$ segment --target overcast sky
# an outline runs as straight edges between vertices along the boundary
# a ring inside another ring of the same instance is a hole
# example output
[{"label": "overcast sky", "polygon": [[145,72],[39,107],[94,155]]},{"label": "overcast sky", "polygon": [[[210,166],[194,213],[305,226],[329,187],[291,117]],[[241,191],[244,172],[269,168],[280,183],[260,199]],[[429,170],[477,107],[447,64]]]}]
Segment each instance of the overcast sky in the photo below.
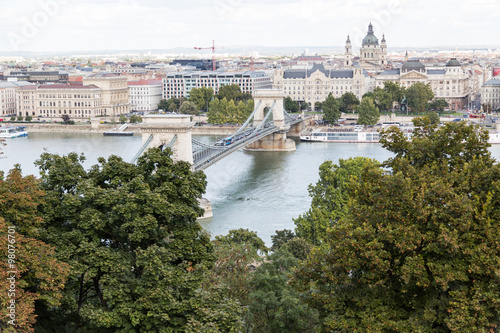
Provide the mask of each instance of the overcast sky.
[{"label": "overcast sky", "polygon": [[380,39],[384,33],[389,47],[415,47],[447,45],[451,47],[474,45],[499,45],[500,0],[279,0],[55,0],[17,0],[0,2],[0,25],[1,51],[55,51],[145,49],[166,49],[176,47],[210,46],[213,39],[218,46],[343,46],[348,33],[354,46],[358,47],[366,32],[369,21],[373,23],[376,36]]}]

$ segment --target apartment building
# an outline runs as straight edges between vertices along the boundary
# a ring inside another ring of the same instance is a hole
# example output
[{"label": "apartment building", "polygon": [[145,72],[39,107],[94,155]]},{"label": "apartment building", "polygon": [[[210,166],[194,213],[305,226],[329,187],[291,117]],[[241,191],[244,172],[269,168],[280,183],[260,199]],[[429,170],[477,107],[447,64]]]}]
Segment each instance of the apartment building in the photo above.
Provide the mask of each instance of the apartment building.
[{"label": "apartment building", "polygon": [[16,90],[23,86],[28,86],[32,84],[24,81],[14,82],[1,81],[0,84],[0,116],[5,116],[9,115],[11,116],[16,114]]},{"label": "apartment building", "polygon": [[491,105],[493,110],[498,110],[500,107],[500,79],[491,79],[484,84],[481,89],[481,104],[485,105]]},{"label": "apartment building", "polygon": [[138,81],[129,81],[127,82],[129,89],[131,111],[150,111],[158,109],[158,103],[161,101],[163,92],[163,80],[147,80],[143,79]]},{"label": "apartment building", "polygon": [[207,72],[195,71],[187,71],[189,72],[167,73],[163,81],[163,99],[186,97],[189,97],[190,90],[194,88],[209,87],[213,89],[215,94],[217,94],[221,86],[226,85],[237,84],[243,93],[248,93],[252,94],[254,90],[265,89],[272,89],[272,76],[263,71],[226,72],[211,71]]}]

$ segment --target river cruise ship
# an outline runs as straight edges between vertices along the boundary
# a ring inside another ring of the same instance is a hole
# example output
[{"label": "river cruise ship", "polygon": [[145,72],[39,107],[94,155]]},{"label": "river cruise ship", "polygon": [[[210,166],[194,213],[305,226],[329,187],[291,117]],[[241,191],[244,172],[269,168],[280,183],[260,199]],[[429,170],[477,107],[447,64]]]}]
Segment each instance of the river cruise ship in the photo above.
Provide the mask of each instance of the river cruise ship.
[{"label": "river cruise ship", "polygon": [[[335,129],[328,128],[326,129],[319,129],[311,131],[304,131],[300,133],[300,141],[322,142],[343,143],[379,143],[379,133],[377,130],[365,129],[361,130],[353,129]],[[500,144],[500,131],[489,130],[489,136],[488,143],[493,144]],[[409,139],[411,139],[413,128],[405,128],[402,129],[405,136]]]},{"label": "river cruise ship", "polygon": [[0,126],[0,138],[12,138],[26,136],[28,135],[28,132],[26,131],[26,127],[18,126]]}]

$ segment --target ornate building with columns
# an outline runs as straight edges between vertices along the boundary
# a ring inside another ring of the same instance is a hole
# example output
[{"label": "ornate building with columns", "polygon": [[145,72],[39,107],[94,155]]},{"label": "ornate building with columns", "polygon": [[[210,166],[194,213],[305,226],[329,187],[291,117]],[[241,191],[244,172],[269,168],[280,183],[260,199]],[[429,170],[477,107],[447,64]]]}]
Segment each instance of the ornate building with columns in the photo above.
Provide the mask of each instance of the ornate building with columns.
[{"label": "ornate building with columns", "polygon": [[285,96],[289,96],[296,101],[309,103],[313,105],[317,102],[324,102],[331,92],[334,97],[338,97],[347,92],[352,92],[360,99],[368,90],[370,78],[365,70],[358,66],[351,69],[341,70],[326,69],[322,64],[314,64],[310,69],[279,69],[274,72],[273,88],[282,90]]},{"label": "ornate building with columns", "polygon": [[436,98],[443,98],[448,102],[451,110],[458,110],[466,108],[471,92],[470,83],[471,75],[469,71],[465,71],[460,63],[455,57],[449,60],[445,66],[438,66],[427,67],[418,60],[407,60],[400,69],[393,69],[384,71],[375,77],[375,86],[383,88],[384,81],[389,81],[396,82],[407,88],[417,82],[421,82],[425,84],[429,84]]}]

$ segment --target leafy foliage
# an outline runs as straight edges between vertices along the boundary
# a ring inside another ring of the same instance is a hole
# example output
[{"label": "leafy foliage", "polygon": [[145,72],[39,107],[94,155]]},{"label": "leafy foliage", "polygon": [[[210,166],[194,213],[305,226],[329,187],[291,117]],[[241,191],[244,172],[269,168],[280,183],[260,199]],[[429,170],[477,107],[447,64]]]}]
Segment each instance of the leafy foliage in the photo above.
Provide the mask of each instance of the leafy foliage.
[{"label": "leafy foliage", "polygon": [[348,213],[331,228],[325,245],[314,249],[307,261],[295,274],[292,284],[300,291],[307,292],[307,302],[319,311],[325,331],[422,332],[496,332],[500,317],[500,297],[498,269],[500,262],[500,200],[495,194],[500,190],[500,167],[488,152],[487,133],[478,128],[457,122],[438,128],[427,118],[415,119],[416,130],[410,142],[398,128],[390,128],[382,134],[381,143],[396,156],[385,163],[387,170],[366,168],[349,190],[350,198]]},{"label": "leafy foliage", "polygon": [[[39,188],[39,182],[32,176],[22,177],[20,168],[17,166],[11,170],[6,178],[0,172],[0,254],[2,258],[0,262],[0,303],[2,308],[0,314],[0,328],[2,332],[33,332],[33,326],[36,320],[35,309],[35,303],[42,303],[48,306],[56,306],[60,304],[61,292],[71,267],[55,258],[53,248],[36,238],[39,236],[38,231],[43,225],[43,221],[38,212],[38,206],[44,203],[44,193]],[[15,300],[15,318],[9,316],[12,305],[11,300]],[[15,280],[12,280],[13,270],[15,274]],[[12,282],[15,282],[15,288],[11,287]],[[15,326],[9,323],[12,319]],[[16,229],[7,229],[12,227]]]},{"label": "leafy foliage", "polygon": [[207,115],[208,117],[208,122],[214,124],[240,124],[244,123],[253,111],[254,109],[254,104],[253,100],[249,100],[246,104],[242,101],[241,101],[236,105],[233,100],[229,100],[229,101],[225,98],[221,100],[217,98],[210,102],[209,111]]},{"label": "leafy foliage", "polygon": [[241,245],[248,245],[255,250],[255,255],[259,251],[266,254],[269,250],[265,245],[264,241],[259,237],[258,237],[256,232],[245,229],[239,228],[241,229],[230,230],[226,236],[216,236],[216,240],[221,243],[230,245],[234,244]]},{"label": "leafy foliage", "polygon": [[364,97],[361,102],[357,109],[359,115],[358,119],[357,124],[364,125],[375,125],[378,121],[380,117],[379,109],[375,105],[372,98],[368,97]]},{"label": "leafy foliage", "polygon": [[440,118],[438,114],[434,111],[430,111],[428,115],[429,119],[430,120],[432,124],[439,124],[440,122]]},{"label": "leafy foliage", "polygon": [[143,121],[141,116],[136,115],[134,114],[130,116],[129,122],[132,123],[141,123]]},{"label": "leafy foliage", "polygon": [[198,88],[194,88],[190,90],[189,95],[189,101],[193,102],[196,106],[198,111],[199,110],[204,110],[208,112],[208,106],[214,95],[214,90],[210,87],[202,87]]},{"label": "leafy foliage", "polygon": [[266,262],[259,267],[254,274],[250,283],[251,291],[249,295],[250,301],[249,312],[247,321],[248,329],[253,332],[314,332],[318,318],[317,312],[304,303],[301,298],[299,293],[292,288],[287,282],[292,268],[298,264],[298,260],[285,250],[280,250],[268,256]]},{"label": "leafy foliage", "polygon": [[180,113],[183,114],[192,115],[196,115],[198,114],[200,109],[198,107],[195,103],[188,101],[184,101],[181,106],[179,110]]},{"label": "leafy foliage", "polygon": [[432,102],[428,104],[428,109],[439,111],[443,112],[445,107],[446,109],[449,105],[447,101],[445,99],[441,98],[437,98],[432,101]]},{"label": "leafy foliage", "polygon": [[350,92],[345,92],[339,99],[339,103],[340,111],[345,113],[350,112],[354,112],[360,103],[359,99],[357,97],[354,93]]},{"label": "leafy foliage", "polygon": [[292,239],[296,237],[292,230],[284,229],[282,230],[276,230],[276,234],[275,235],[271,235],[272,245],[273,246],[269,249],[272,251],[277,251],[279,248]]},{"label": "leafy foliage", "polygon": [[406,92],[406,97],[408,102],[408,106],[412,109],[418,111],[424,111],[429,101],[434,98],[434,94],[429,84],[425,84],[421,82],[417,82],[409,87]]},{"label": "leafy foliage", "polygon": [[331,161],[325,161],[320,167],[318,182],[314,185],[309,185],[309,194],[312,198],[311,208],[304,214],[294,220],[297,236],[302,238],[311,244],[315,245],[319,245],[324,241],[327,234],[327,229],[335,225],[347,212],[347,208],[349,200],[348,189],[353,178],[358,176],[364,168],[373,168],[378,166],[378,162],[374,160],[362,157],[356,157],[345,160],[340,158],[338,166]]},{"label": "leafy foliage", "polygon": [[322,108],[324,113],[323,119],[327,121],[332,124],[336,122],[341,116],[341,112],[339,106],[339,102],[333,97],[332,93],[330,93],[327,98],[322,104]]},{"label": "leafy foliage", "polygon": [[164,99],[159,102],[158,107],[160,109],[171,111],[175,111],[179,109],[181,104],[181,101],[177,98],[173,97],[167,100]]},{"label": "leafy foliage", "polygon": [[94,332],[116,330],[127,332],[143,331],[147,332],[184,330],[189,323],[200,323],[217,322],[219,313],[222,317],[225,312],[207,313],[199,309],[205,307],[209,299],[200,293],[200,287],[214,261],[211,242],[195,219],[202,214],[197,200],[205,190],[206,183],[204,173],[191,171],[190,164],[186,162],[174,163],[168,155],[158,149],[149,149],[139,160],[137,165],[124,162],[121,158],[112,155],[108,160],[100,158],[99,163],[86,172],[81,164],[84,158],[73,153],[63,157],[44,153],[37,162],[41,172],[43,188],[47,194],[42,210],[47,226],[42,234],[43,239],[56,247],[58,257],[73,266],[61,307],[41,309],[39,313],[42,323],[49,323],[56,333],[68,325],[81,330]]},{"label": "leafy foliage", "polygon": [[289,96],[288,96],[284,98],[284,109],[289,112],[294,113],[299,112],[299,104],[297,101],[293,101],[291,97]]}]

